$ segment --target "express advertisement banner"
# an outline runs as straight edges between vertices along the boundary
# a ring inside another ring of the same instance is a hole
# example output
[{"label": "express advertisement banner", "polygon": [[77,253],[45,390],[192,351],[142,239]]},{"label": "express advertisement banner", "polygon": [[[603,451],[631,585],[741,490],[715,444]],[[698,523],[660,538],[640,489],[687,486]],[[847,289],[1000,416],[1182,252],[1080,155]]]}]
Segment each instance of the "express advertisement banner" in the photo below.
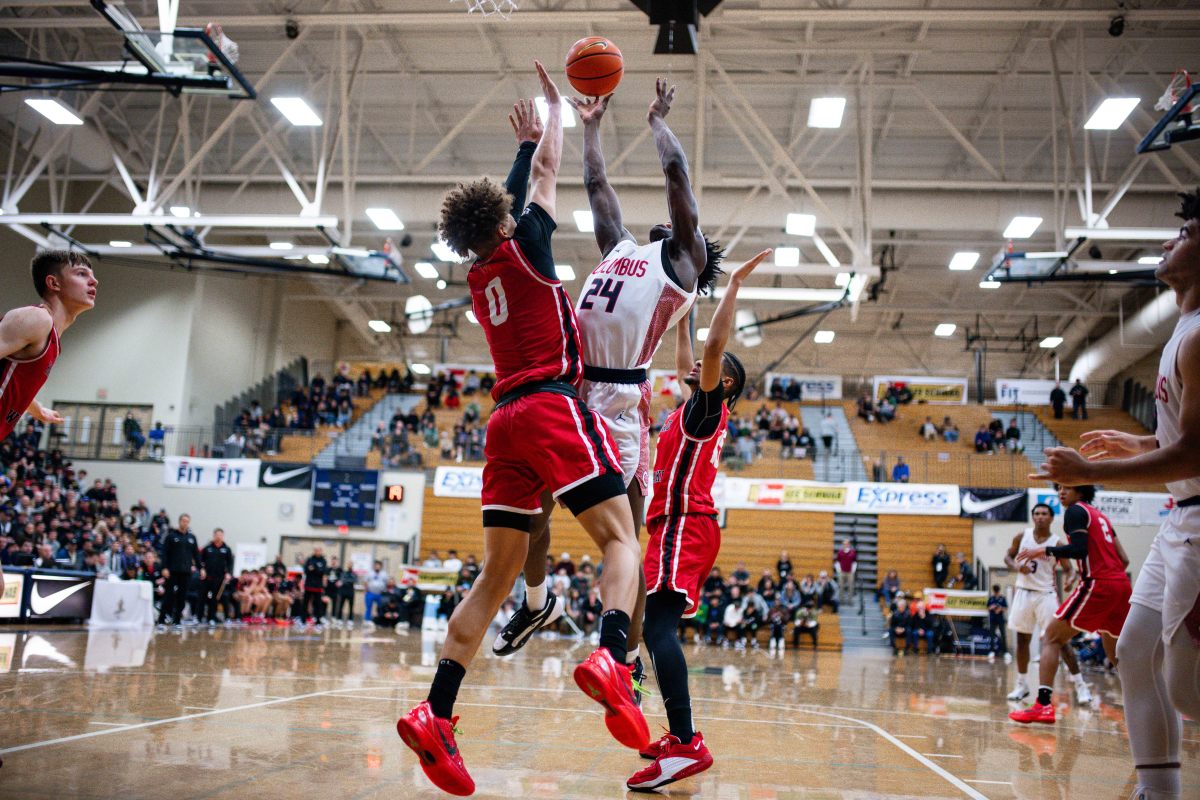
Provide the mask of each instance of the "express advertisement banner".
[{"label": "express advertisement banner", "polygon": [[968,384],[966,378],[937,378],[910,376],[874,376],[873,381],[876,402],[884,397],[890,384],[903,385],[913,394],[912,403],[949,404],[966,404],[968,396]]},{"label": "express advertisement banner", "polygon": [[958,486],[887,483],[857,483],[832,484],[809,481],[753,479],[727,477],[724,482],[724,507],[728,509],[762,509],[788,511],[827,511],[878,514],[942,515],[958,516],[960,512]]},{"label": "express advertisement banner", "polygon": [[258,489],[261,461],[256,459],[220,459],[176,457],[172,456],[164,459],[163,474],[164,485],[170,487],[234,490],[248,490],[253,491]]},{"label": "express advertisement banner", "polygon": [[1028,495],[1026,489],[1001,489],[982,487],[960,487],[961,516],[996,521],[1007,521],[1020,522],[1029,519],[1028,504]]},{"label": "express advertisement banner", "polygon": [[988,592],[979,591],[953,590],[933,588],[924,588],[923,593],[927,611],[947,616],[976,617],[987,617],[988,613],[987,608]]},{"label": "express advertisement banner", "polygon": [[434,481],[434,495],[438,497],[449,497],[477,499],[481,498],[482,484],[482,468],[474,467],[454,467],[440,466],[436,469]]}]

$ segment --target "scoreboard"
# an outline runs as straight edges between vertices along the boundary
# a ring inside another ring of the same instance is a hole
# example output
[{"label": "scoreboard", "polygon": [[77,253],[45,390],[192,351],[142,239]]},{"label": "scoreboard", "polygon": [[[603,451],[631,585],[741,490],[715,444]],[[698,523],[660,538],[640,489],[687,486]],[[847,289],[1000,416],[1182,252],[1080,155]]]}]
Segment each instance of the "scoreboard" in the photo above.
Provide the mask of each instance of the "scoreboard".
[{"label": "scoreboard", "polygon": [[374,528],[379,504],[380,472],[375,470],[336,469],[316,468],[313,474],[310,524],[315,525]]}]

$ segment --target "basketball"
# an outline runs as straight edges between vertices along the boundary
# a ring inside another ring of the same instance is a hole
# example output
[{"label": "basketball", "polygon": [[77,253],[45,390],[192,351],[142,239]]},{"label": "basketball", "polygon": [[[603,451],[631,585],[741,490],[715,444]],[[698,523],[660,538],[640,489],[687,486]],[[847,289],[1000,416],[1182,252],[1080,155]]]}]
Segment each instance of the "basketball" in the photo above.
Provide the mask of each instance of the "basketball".
[{"label": "basketball", "polygon": [[593,36],[580,39],[571,46],[566,57],[565,68],[569,81],[576,91],[585,96],[594,97],[603,97],[615,91],[623,75],[623,57],[619,49],[607,38]]}]

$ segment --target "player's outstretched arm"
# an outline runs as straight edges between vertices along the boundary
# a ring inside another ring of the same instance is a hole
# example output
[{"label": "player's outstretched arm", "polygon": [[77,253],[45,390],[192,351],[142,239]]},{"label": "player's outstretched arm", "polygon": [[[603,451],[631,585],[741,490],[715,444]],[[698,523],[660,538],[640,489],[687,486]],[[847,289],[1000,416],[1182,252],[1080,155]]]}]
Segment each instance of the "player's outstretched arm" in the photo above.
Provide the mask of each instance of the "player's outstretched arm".
[{"label": "player's outstretched arm", "polygon": [[659,78],[656,82],[656,96],[649,107],[648,118],[665,176],[669,215],[672,228],[671,244],[674,252],[686,252],[690,257],[691,264],[676,263],[674,267],[682,285],[694,287],[698,275],[706,262],[706,248],[698,223],[698,206],[691,186],[687,159],[682,146],[665,121],[675,94],[675,86],[669,87],[665,79]]},{"label": "player's outstretched arm", "polygon": [[1117,458],[1128,458],[1152,451],[1158,446],[1154,435],[1139,436],[1115,430],[1098,430],[1084,433],[1081,437],[1083,444],[1078,452],[1093,461]]},{"label": "player's outstretched arm", "polygon": [[679,321],[676,327],[676,350],[675,354],[676,378],[682,393],[682,398],[685,402],[690,394],[690,388],[684,383],[684,379],[691,371],[695,360],[692,340],[691,323],[692,311],[688,312]]},{"label": "player's outstretched arm", "polygon": [[1180,401],[1181,413],[1180,419],[1181,437],[1173,444],[1131,457],[1090,461],[1071,448],[1046,448],[1047,459],[1038,472],[1029,476],[1035,480],[1050,480],[1066,485],[1125,482],[1150,483],[1166,483],[1200,476],[1200,335],[1192,334],[1182,344],[1178,352],[1177,364],[1182,386]]},{"label": "player's outstretched arm", "polygon": [[1004,559],[1005,565],[1011,570],[1026,573],[1030,571],[1027,564],[1018,564],[1016,558],[1020,550],[1020,545],[1023,538],[1023,534],[1017,534],[1014,538],[1010,547],[1006,552]]},{"label": "player's outstretched arm", "polygon": [[563,130],[561,111],[562,97],[557,87],[540,62],[534,61],[548,109],[544,129],[533,157],[530,202],[535,203],[552,219],[556,221],[556,183],[561,160]]},{"label": "player's outstretched arm", "polygon": [[518,143],[518,151],[505,183],[506,191],[513,196],[512,215],[518,218],[524,210],[533,154],[543,132],[543,127],[532,100],[520,99],[513,107],[513,113],[508,116]]},{"label": "player's outstretched arm", "polygon": [[723,356],[735,319],[737,295],[742,284],[749,275],[773,250],[767,249],[760,252],[731,273],[724,296],[720,300],[709,327],[709,332],[704,344],[699,381],[699,390],[705,392],[713,391],[721,381]]},{"label": "player's outstretched arm", "polygon": [[602,255],[606,255],[619,241],[634,238],[624,227],[621,210],[617,195],[607,178],[605,159],[602,151],[600,137],[600,122],[611,98],[611,94],[603,98],[590,98],[584,99],[570,98],[566,99],[577,111],[584,125],[584,180],[593,217],[596,241]]}]

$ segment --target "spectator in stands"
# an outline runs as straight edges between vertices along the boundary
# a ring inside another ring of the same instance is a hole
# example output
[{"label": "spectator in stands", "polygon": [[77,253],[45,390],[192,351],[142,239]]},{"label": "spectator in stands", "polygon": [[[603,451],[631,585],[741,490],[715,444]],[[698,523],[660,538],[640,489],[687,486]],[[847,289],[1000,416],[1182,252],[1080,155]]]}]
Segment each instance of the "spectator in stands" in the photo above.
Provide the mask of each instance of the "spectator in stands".
[{"label": "spectator in stands", "polygon": [[988,430],[990,438],[990,447],[993,452],[998,452],[1004,450],[1006,446],[1005,433],[1005,429],[1002,421],[994,417],[988,425]]},{"label": "spectator in stands", "polygon": [[715,566],[710,570],[710,574],[706,579],[703,586],[703,593],[705,598],[710,606],[716,606],[726,591],[726,582],[722,575],[719,567]]},{"label": "spectator in stands", "polygon": [[818,648],[819,622],[819,615],[812,602],[810,601],[797,608],[794,614],[794,624],[792,636],[793,647],[798,648],[801,635],[811,636],[814,651]]},{"label": "spectator in stands", "polygon": [[426,568],[437,569],[442,567],[442,561],[437,550],[432,550],[426,557],[422,563],[422,566]]},{"label": "spectator in stands", "polygon": [[809,573],[798,583],[798,590],[800,593],[801,602],[811,602],[816,603],[817,599],[816,582],[813,575]]},{"label": "spectator in stands", "polygon": [[718,615],[722,647],[730,647],[732,639],[740,640],[743,617],[743,609],[741,601],[741,586],[733,585],[724,597]]},{"label": "spectator in stands", "polygon": [[938,431],[936,426],[933,422],[931,416],[926,416],[924,421],[919,428],[919,435],[926,441],[934,441],[938,436]]},{"label": "spectator in stands", "polygon": [[763,574],[758,583],[756,588],[758,594],[768,606],[773,605],[778,595],[778,586],[769,569],[764,569]]},{"label": "spectator in stands", "polygon": [[750,574],[746,566],[744,561],[739,561],[731,577],[733,584],[742,587],[744,589],[750,585]]},{"label": "spectator in stands", "polygon": [[991,639],[991,645],[989,649],[989,660],[994,658],[997,653],[1003,656],[1008,657],[1006,615],[1008,604],[1006,599],[1001,590],[1000,584],[992,585],[992,590],[987,602],[987,606],[989,622],[989,635]]},{"label": "spectator in stands", "polygon": [[1050,400],[1053,410],[1055,419],[1063,419],[1064,413],[1064,407],[1066,402],[1067,396],[1061,387],[1060,383],[1056,381],[1055,387],[1050,394]]},{"label": "spectator in stands", "polygon": [[890,616],[888,626],[888,638],[894,655],[899,655],[901,651],[899,642],[903,642],[907,650],[911,617],[908,611],[907,602],[902,596],[895,600],[895,607]]},{"label": "spectator in stands", "polygon": [[875,418],[875,405],[868,393],[865,390],[857,402],[857,416],[867,422],[874,422]]},{"label": "spectator in stands", "polygon": [[822,419],[820,426],[820,436],[823,444],[827,452],[832,451],[836,435],[836,427],[834,423],[832,413],[827,412]]},{"label": "spectator in stands", "polygon": [[838,613],[840,603],[838,597],[837,586],[830,578],[827,571],[822,570],[819,575],[815,585],[816,603],[818,610],[828,606],[833,613]]},{"label": "spectator in stands", "polygon": [[491,373],[487,373],[481,378],[480,385],[481,391],[485,393],[490,393],[495,384],[495,376]]},{"label": "spectator in stands", "polygon": [[139,458],[141,449],[145,443],[145,437],[142,431],[140,423],[134,417],[132,412],[127,412],[123,425],[123,434],[126,447],[126,456],[133,459]]},{"label": "spectator in stands", "polygon": [[875,458],[871,465],[871,480],[876,483],[882,483],[885,479],[885,468],[881,459]]},{"label": "spectator in stands", "polygon": [[781,551],[776,566],[776,573],[778,576],[778,580],[782,583],[786,581],[791,577],[793,570],[793,566],[787,551]]},{"label": "spectator in stands", "polygon": [[785,460],[800,456],[797,454],[798,444],[798,435],[785,426],[780,440],[781,444],[780,455],[781,459]]},{"label": "spectator in stands", "polygon": [[396,629],[399,633],[398,624],[402,619],[401,594],[394,579],[389,578],[386,582],[376,614],[372,619],[373,624],[380,627],[386,627]]},{"label": "spectator in stands", "polygon": [[563,570],[568,577],[574,576],[576,572],[576,567],[569,553],[563,552],[560,557],[559,561],[555,564],[554,571]]},{"label": "spectator in stands", "polygon": [[737,644],[738,650],[747,647],[747,641],[752,649],[758,649],[757,631],[766,623],[769,612],[768,605],[752,586],[747,588],[741,600],[742,616]]},{"label": "spectator in stands", "polygon": [[834,568],[837,579],[839,595],[845,603],[852,600],[855,592],[855,581],[857,569],[857,551],[852,545],[850,539],[846,537],[834,558]]},{"label": "spectator in stands", "polygon": [[791,576],[784,581],[778,598],[789,612],[789,617],[794,614],[795,610],[799,608],[802,603],[802,598],[796,582]]},{"label": "spectator in stands", "polygon": [[1021,432],[1017,425],[1017,418],[1012,418],[1005,432],[1005,441],[1006,449],[1011,453],[1020,453],[1024,451],[1024,446],[1021,441]]},{"label": "spectator in stands", "polygon": [[777,376],[773,378],[770,386],[768,395],[771,400],[782,400],[784,396],[784,390],[781,378]]},{"label": "spectator in stands", "polygon": [[780,440],[789,416],[787,410],[783,408],[781,402],[776,401],[775,408],[770,411],[770,423],[768,439],[775,441]]},{"label": "spectator in stands", "polygon": [[603,611],[603,605],[599,596],[598,589],[593,586],[587,592],[580,602],[577,623],[582,631],[586,634],[590,634],[597,629],[600,616]]},{"label": "spectator in stands", "polygon": [[935,587],[940,588],[944,587],[949,577],[949,569],[951,561],[950,557],[944,544],[939,544],[936,549],[932,557],[932,562],[933,579]]},{"label": "spectator in stands", "polygon": [[888,423],[894,421],[896,414],[896,404],[886,396],[878,405],[876,414],[877,418],[880,423]]},{"label": "spectator in stands", "polygon": [[949,443],[955,443],[959,441],[960,435],[959,429],[949,416],[945,416],[942,425],[942,434],[945,441]]},{"label": "spectator in stands", "polygon": [[898,456],[897,461],[892,470],[891,476],[893,482],[904,483],[908,483],[910,479],[910,470],[908,465],[902,456]]},{"label": "spectator in stands", "polygon": [[963,590],[974,590],[977,586],[977,580],[969,559],[961,552],[956,554],[956,560],[959,568],[958,573],[949,583],[949,588],[957,588]]},{"label": "spectator in stands", "polygon": [[926,641],[926,653],[931,655],[936,652],[936,616],[928,613],[924,602],[919,601],[913,605],[910,612],[907,648],[915,654],[919,654],[919,646],[921,639]]},{"label": "spectator in stands", "polygon": [[976,453],[991,453],[992,439],[990,434],[986,425],[981,424],[974,438],[974,445]]},{"label": "spectator in stands", "polygon": [[1087,420],[1088,416],[1086,403],[1089,392],[1087,388],[1078,377],[1069,392],[1072,402],[1073,418]]},{"label": "spectator in stands", "polygon": [[165,454],[165,436],[166,432],[161,421],[155,423],[148,436],[150,457],[161,460]]},{"label": "spectator in stands", "polygon": [[789,618],[787,611],[781,602],[777,600],[770,607],[768,622],[770,626],[769,651],[773,653],[784,648],[785,640],[785,628]]},{"label": "spectator in stands", "polygon": [[898,574],[896,570],[889,570],[877,590],[876,595],[876,602],[891,608],[894,604],[897,597],[901,592],[901,583]]},{"label": "spectator in stands", "polygon": [[802,398],[802,386],[800,381],[794,378],[790,378],[785,387],[785,398],[790,402],[799,402]]}]

